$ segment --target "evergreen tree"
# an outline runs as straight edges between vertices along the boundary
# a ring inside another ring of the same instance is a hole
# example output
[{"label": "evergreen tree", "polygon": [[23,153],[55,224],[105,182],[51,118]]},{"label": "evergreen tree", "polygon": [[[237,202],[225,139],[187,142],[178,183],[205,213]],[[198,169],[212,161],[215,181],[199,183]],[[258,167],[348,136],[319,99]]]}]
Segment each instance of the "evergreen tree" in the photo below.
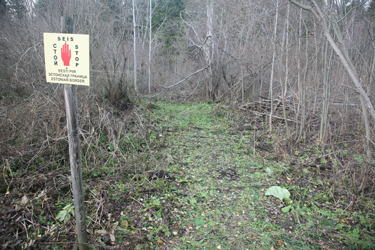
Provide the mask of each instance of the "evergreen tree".
[{"label": "evergreen tree", "polygon": [[154,15],[152,20],[153,30],[159,30],[164,34],[159,37],[159,40],[165,44],[166,50],[169,50],[178,36],[179,30],[178,25],[180,21],[180,15],[185,9],[185,5],[183,0],[157,0],[155,6],[154,11]]},{"label": "evergreen tree", "polygon": [[0,0],[0,17],[3,17],[5,15],[6,11],[6,4],[5,0]]},{"label": "evergreen tree", "polygon": [[7,3],[6,9],[8,10],[13,17],[16,17],[20,19],[24,17],[24,15],[26,12],[25,0],[9,0]]},{"label": "evergreen tree", "polygon": [[374,0],[369,3],[369,7],[367,11],[367,14],[368,18],[372,19],[370,20],[375,20],[375,2]]}]

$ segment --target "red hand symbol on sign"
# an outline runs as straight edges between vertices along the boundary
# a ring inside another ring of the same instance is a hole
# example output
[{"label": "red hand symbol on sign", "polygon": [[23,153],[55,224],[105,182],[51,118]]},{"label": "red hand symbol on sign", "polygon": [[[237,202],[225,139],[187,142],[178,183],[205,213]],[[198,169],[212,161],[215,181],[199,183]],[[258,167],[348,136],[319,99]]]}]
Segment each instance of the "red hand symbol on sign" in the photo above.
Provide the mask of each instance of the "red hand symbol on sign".
[{"label": "red hand symbol on sign", "polygon": [[64,66],[69,66],[70,64],[71,54],[71,50],[69,50],[69,46],[66,42],[61,49],[61,56],[64,63]]}]

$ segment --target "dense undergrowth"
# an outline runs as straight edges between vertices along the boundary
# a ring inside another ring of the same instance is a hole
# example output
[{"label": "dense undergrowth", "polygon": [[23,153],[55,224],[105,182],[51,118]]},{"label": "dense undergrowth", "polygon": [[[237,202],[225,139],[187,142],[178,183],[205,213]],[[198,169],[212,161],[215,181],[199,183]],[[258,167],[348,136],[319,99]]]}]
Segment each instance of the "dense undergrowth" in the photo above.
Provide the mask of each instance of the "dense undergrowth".
[{"label": "dense undergrowth", "polygon": [[[284,141],[284,125],[279,123],[274,133],[269,134],[265,121],[246,112],[225,106],[202,103],[173,104],[163,101],[155,104],[140,104],[135,106],[131,112],[114,114],[106,121],[106,112],[99,107],[88,109],[102,117],[102,125],[90,126],[83,122],[81,135],[82,147],[82,159],[89,244],[92,249],[370,249],[375,248],[375,222],[373,177],[369,182],[364,194],[355,198],[363,156],[361,131],[349,131],[339,141],[323,146],[307,139],[295,145]],[[38,249],[71,249],[76,246],[72,195],[69,182],[70,174],[66,140],[53,143],[53,151],[45,150],[26,160],[15,156],[3,157],[0,204],[0,239],[3,249],[19,249],[28,247]],[[265,196],[266,191],[272,186],[277,186],[290,192],[290,197]],[[117,120],[127,119],[127,126],[118,126]]]}]

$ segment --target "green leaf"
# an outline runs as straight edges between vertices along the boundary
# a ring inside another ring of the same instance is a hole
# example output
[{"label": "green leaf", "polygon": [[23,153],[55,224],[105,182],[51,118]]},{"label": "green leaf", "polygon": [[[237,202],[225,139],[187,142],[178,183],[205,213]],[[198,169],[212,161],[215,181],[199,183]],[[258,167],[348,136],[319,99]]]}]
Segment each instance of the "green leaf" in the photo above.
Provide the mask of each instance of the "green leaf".
[{"label": "green leaf", "polygon": [[107,151],[114,151],[114,147],[115,149],[114,145],[109,145],[107,149],[109,150]]},{"label": "green leaf", "polygon": [[60,221],[60,222],[64,222],[70,219],[71,215],[75,216],[74,215],[74,205],[70,204],[66,205],[63,209],[63,210],[60,211],[56,217],[56,219]]},{"label": "green leaf", "polygon": [[205,224],[205,220],[201,218],[199,218],[194,221],[195,225],[200,227],[204,225]]},{"label": "green leaf", "polygon": [[61,222],[65,222],[69,217],[69,212],[66,210],[61,210],[56,217],[56,219],[60,221]]},{"label": "green leaf", "polygon": [[285,213],[289,212],[291,210],[292,206],[288,205],[290,206],[283,207],[281,210]]},{"label": "green leaf", "polygon": [[191,204],[196,204],[197,202],[198,201],[194,198],[190,198],[190,200],[189,200]]},{"label": "green leaf", "polygon": [[268,173],[271,174],[273,172],[271,168],[269,167],[268,167],[264,170]]},{"label": "green leaf", "polygon": [[74,205],[70,204],[67,205],[62,209],[65,210],[69,213],[74,216]]},{"label": "green leaf", "polygon": [[265,195],[271,195],[280,199],[281,200],[285,199],[290,197],[290,192],[286,189],[279,186],[272,186],[266,191]]},{"label": "green leaf", "polygon": [[171,234],[167,225],[164,225],[162,228],[162,230],[167,238],[168,237],[171,235]]},{"label": "green leaf", "polygon": [[287,203],[291,203],[292,199],[288,198],[286,198],[283,200]]}]

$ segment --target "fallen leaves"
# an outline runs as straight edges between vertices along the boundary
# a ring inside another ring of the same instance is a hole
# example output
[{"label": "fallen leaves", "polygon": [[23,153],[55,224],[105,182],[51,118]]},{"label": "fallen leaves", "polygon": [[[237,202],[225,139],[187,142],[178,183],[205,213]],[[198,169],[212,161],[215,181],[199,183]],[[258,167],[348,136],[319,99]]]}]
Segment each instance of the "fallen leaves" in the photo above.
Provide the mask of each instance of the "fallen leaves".
[{"label": "fallen leaves", "polygon": [[29,200],[25,194],[21,199],[20,204],[22,205],[26,205],[29,201]]}]

